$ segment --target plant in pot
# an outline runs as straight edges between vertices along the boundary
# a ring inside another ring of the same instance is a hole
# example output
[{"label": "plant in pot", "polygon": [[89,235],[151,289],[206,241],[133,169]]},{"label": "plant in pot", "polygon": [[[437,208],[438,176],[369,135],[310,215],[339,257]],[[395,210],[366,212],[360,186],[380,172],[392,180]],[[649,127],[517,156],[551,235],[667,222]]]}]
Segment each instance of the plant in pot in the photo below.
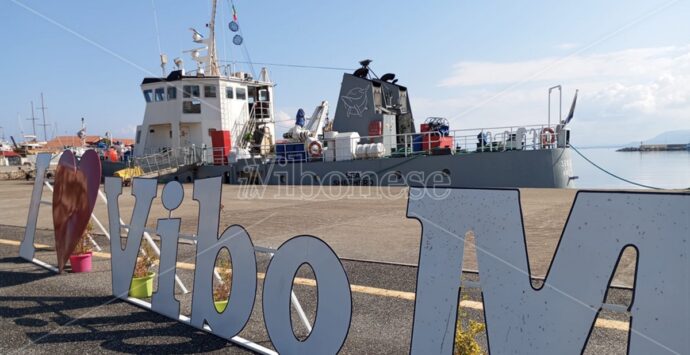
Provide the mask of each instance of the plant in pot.
[{"label": "plant in pot", "polygon": [[221,255],[217,262],[216,268],[221,280],[215,280],[213,292],[214,305],[218,313],[222,313],[227,307],[229,294],[230,294],[232,283],[232,271],[230,267],[230,260],[229,255]]},{"label": "plant in pot", "polygon": [[77,273],[86,272],[90,272],[92,268],[92,250],[89,241],[89,234],[93,231],[93,226],[90,221],[78,242],[69,258],[72,272]]},{"label": "plant in pot", "polygon": [[142,299],[151,297],[153,292],[153,280],[155,273],[151,270],[156,261],[156,255],[152,249],[148,244],[143,244],[140,255],[137,259],[132,280],[130,287],[129,296]]}]

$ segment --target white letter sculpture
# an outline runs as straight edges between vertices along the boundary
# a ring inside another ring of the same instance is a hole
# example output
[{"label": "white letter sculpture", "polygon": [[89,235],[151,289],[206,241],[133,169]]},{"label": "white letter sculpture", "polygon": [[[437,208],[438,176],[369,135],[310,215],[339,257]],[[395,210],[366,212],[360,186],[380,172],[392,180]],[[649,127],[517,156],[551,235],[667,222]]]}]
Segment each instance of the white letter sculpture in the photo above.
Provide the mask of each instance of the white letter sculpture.
[{"label": "white letter sculpture", "polygon": [[[194,181],[194,199],[199,202],[199,214],[197,250],[194,280],[194,291],[192,301],[192,309],[191,324],[200,329],[206,321],[215,334],[228,338],[235,336],[242,330],[250,318],[254,304],[256,289],[256,261],[253,244],[249,236],[242,227],[235,225],[228,227],[219,238],[218,235],[221,191],[221,177],[198,180]],[[232,289],[227,306],[223,313],[218,313],[214,305],[212,287],[214,266],[217,255],[223,247],[228,249],[232,262]]]},{"label": "white letter sculpture", "polygon": [[111,236],[111,268],[113,295],[119,298],[126,299],[129,293],[129,289],[136,262],[136,260],[153,199],[157,196],[157,181],[153,179],[134,179],[132,185],[132,193],[136,199],[127,234],[125,247],[123,250],[120,235],[120,216],[118,198],[122,191],[122,182],[121,178],[107,177],[105,181],[105,188],[108,204],[109,232]]},{"label": "white letter sculpture", "polygon": [[[352,304],[348,279],[343,267],[335,252],[323,241],[311,236],[297,236],[281,245],[269,264],[264,284],[263,301],[264,320],[270,338],[275,347],[286,354],[337,354],[346,339],[350,325]],[[290,302],[293,280],[299,268],[306,263],[312,268],[317,284],[317,311],[313,328],[307,339],[303,341],[296,339],[292,327]]]},{"label": "white letter sculpture", "polygon": [[37,155],[36,162],[35,182],[33,187],[26,227],[24,237],[20,245],[19,254],[21,257],[28,261],[33,261],[35,253],[34,240],[43,187],[45,180],[45,173],[49,166],[51,155],[50,153],[41,153]]},{"label": "white letter sculpture", "polygon": [[538,291],[531,287],[518,190],[455,189],[445,200],[435,200],[425,193],[423,198],[409,201],[408,216],[421,220],[422,233],[413,334],[411,348],[413,354],[452,354],[464,239],[465,231],[473,231],[475,236],[490,352],[498,354],[512,353],[535,354],[577,354],[583,351],[602,305],[622,251],[629,246],[636,248],[638,257],[633,303],[630,308],[631,318],[629,354],[648,354],[665,352],[686,353],[690,350],[690,280],[688,266],[688,240],[690,236],[690,194],[672,194],[596,192],[579,192],[543,287]]}]

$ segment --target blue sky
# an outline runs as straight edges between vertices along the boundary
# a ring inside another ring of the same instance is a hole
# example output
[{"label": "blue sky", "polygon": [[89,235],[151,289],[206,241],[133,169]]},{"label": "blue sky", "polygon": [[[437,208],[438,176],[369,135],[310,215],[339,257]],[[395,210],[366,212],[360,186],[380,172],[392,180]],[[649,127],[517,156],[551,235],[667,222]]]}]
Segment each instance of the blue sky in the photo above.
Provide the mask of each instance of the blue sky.
[{"label": "blue sky", "polygon": [[[454,129],[544,123],[546,119],[548,86],[563,84],[566,106],[576,88],[580,88],[580,102],[572,125],[574,142],[585,145],[637,141],[667,130],[690,128],[690,6],[687,1],[444,1],[422,2],[392,1],[235,1],[247,48],[252,61],[352,68],[363,58],[373,58],[372,68],[380,75],[391,71],[408,87],[417,124],[428,116],[449,117]],[[51,133],[76,134],[81,116],[87,119],[89,135],[111,131],[117,136],[131,136],[143,115],[144,101],[139,89],[142,77],[160,74],[152,1],[92,1],[0,0],[3,93],[0,97],[0,123],[7,136],[31,132],[30,100],[38,107],[41,91],[45,94]],[[277,84],[275,95],[278,117],[286,119],[302,106],[309,113],[323,99],[330,100],[332,117],[343,71],[269,67],[272,78]],[[190,70],[192,61],[181,51],[194,48],[188,28],[193,26],[203,33],[210,11],[210,1],[155,0],[162,50],[171,58],[182,57]],[[218,51],[222,58],[247,61],[242,51],[231,44],[227,23],[231,18],[227,0],[220,0]]]}]

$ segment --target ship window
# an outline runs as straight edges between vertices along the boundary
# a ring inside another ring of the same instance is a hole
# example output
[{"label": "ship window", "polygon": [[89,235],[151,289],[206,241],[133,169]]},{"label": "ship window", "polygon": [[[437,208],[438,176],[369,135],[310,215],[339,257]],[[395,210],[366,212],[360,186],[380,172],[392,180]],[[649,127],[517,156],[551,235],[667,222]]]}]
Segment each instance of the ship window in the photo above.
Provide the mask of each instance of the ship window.
[{"label": "ship window", "polygon": [[244,88],[237,88],[236,91],[236,98],[240,100],[246,100],[246,89]]},{"label": "ship window", "polygon": [[167,90],[167,99],[170,100],[175,100],[177,95],[177,92],[175,87],[168,87]]},{"label": "ship window", "polygon": [[201,102],[197,100],[193,100],[195,101],[183,101],[183,113],[192,114],[200,114],[201,112]]},{"label": "ship window", "polygon": [[136,144],[139,144],[140,142],[141,134],[141,130],[137,130],[136,135]]},{"label": "ship window", "polygon": [[163,88],[156,88],[155,91],[155,101],[157,102],[164,101],[165,99],[165,89]]},{"label": "ship window", "polygon": [[204,86],[204,96],[206,97],[213,98],[217,97],[217,87],[215,86]]},{"label": "ship window", "polygon": [[199,97],[200,95],[200,90],[198,85],[186,85],[184,86],[183,87],[183,97],[186,98],[195,97]]},{"label": "ship window", "polygon": [[234,98],[234,94],[233,87],[227,87],[226,90],[226,98],[228,99],[232,99]]},{"label": "ship window", "polygon": [[259,91],[259,101],[269,101],[269,95],[268,90],[264,89],[260,90]]},{"label": "ship window", "polygon": [[145,99],[147,103],[152,101],[153,99],[153,91],[151,90],[144,90],[143,94],[144,94]]}]

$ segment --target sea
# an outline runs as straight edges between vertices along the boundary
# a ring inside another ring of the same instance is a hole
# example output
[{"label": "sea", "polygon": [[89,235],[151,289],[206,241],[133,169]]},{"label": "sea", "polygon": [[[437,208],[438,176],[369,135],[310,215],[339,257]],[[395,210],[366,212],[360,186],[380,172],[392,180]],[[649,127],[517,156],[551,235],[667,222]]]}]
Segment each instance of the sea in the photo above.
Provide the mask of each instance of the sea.
[{"label": "sea", "polygon": [[[690,151],[648,152],[617,152],[615,148],[577,148],[580,153],[605,170],[624,179],[640,184],[663,189],[690,189]],[[616,178],[594,166],[571,149],[571,155],[574,175],[579,177],[575,181],[575,187],[579,189],[644,189],[644,187],[634,185]]]}]

